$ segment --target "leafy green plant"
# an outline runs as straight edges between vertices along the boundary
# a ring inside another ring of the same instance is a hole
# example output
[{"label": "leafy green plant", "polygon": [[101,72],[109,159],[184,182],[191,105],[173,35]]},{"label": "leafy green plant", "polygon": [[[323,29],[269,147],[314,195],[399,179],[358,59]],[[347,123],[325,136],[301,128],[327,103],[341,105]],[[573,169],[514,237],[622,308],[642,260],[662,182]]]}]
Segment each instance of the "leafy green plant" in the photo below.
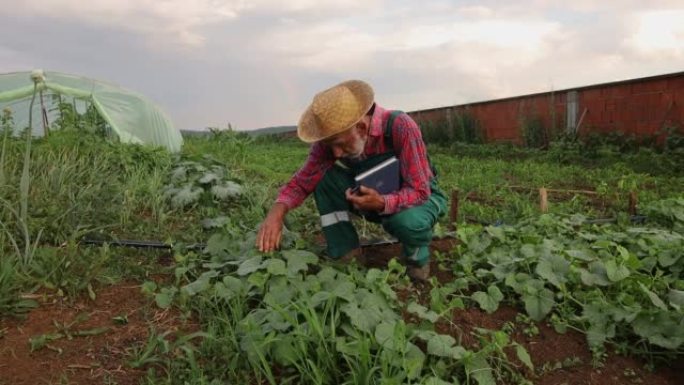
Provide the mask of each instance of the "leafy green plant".
[{"label": "leafy green plant", "polygon": [[0,130],[2,133],[3,138],[2,147],[0,150],[0,187],[4,187],[6,183],[7,178],[5,169],[6,167],[6,153],[7,145],[9,138],[12,134],[14,130],[14,124],[12,115],[12,111],[8,108],[4,108],[0,117]]},{"label": "leafy green plant", "polygon": [[2,258],[0,261],[0,315],[21,316],[30,310],[38,306],[38,304],[35,300],[21,298],[24,280],[21,276],[20,270],[16,266],[16,262],[9,258]]},{"label": "leafy green plant", "polygon": [[181,161],[170,171],[170,183],[165,189],[164,194],[169,198],[172,205],[176,207],[185,207],[195,205],[200,203],[209,204],[212,202],[231,201],[240,196],[243,192],[243,187],[230,176],[227,169],[209,158],[205,158],[205,163],[211,163],[208,167],[197,162],[191,161]]},{"label": "leafy green plant", "polygon": [[29,338],[29,343],[32,351],[40,350],[45,347],[51,348],[51,350],[55,350],[61,353],[61,349],[53,347],[49,345],[50,342],[64,338],[70,340],[76,337],[83,337],[97,335],[105,333],[109,331],[109,327],[100,327],[89,329],[77,329],[75,328],[78,324],[83,322],[88,319],[88,314],[82,313],[76,316],[72,321],[61,323],[53,319],[53,324],[55,327],[55,332],[44,334]]},{"label": "leafy green plant", "polygon": [[61,296],[73,297],[85,291],[93,301],[96,296],[93,286],[97,280],[107,281],[107,265],[110,261],[111,253],[107,247],[96,249],[79,249],[76,243],[70,242],[63,248],[43,247],[37,248],[35,259],[30,267],[34,276],[33,280],[41,286],[54,291]]},{"label": "leafy green plant", "polygon": [[681,234],[657,228],[597,226],[581,227],[584,218],[543,215],[538,219],[525,221],[515,226],[487,227],[481,232],[470,233],[462,230],[459,234],[463,242],[458,248],[456,274],[477,287],[487,287],[488,292],[476,292],[473,297],[486,311],[495,311],[501,298],[515,300],[522,304],[531,320],[540,321],[550,316],[561,329],[569,327],[585,331],[589,344],[599,356],[606,342],[639,338],[639,350],[655,352],[665,349],[674,355],[682,351],[684,340],[681,325],[681,272],[681,250],[684,240]]}]

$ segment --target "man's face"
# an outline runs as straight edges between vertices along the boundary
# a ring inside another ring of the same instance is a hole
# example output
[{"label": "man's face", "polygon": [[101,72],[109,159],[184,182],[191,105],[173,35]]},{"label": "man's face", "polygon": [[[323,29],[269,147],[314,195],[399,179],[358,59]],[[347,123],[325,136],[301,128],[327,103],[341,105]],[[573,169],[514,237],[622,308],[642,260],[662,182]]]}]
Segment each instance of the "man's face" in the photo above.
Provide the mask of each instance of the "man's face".
[{"label": "man's face", "polygon": [[322,142],[330,147],[336,159],[344,158],[352,160],[358,160],[363,155],[366,139],[366,129],[365,122],[361,121],[351,129],[327,139]]}]

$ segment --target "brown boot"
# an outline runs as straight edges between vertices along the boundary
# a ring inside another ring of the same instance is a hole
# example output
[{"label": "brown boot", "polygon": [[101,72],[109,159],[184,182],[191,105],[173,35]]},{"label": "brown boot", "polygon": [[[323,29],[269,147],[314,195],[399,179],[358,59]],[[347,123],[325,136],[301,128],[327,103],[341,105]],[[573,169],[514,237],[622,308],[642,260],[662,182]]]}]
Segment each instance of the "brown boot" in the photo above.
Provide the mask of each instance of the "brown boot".
[{"label": "brown boot", "polygon": [[355,260],[357,264],[363,266],[365,265],[365,258],[363,254],[363,250],[360,247],[358,248],[353,249],[343,256],[337,260],[343,263],[350,263]]},{"label": "brown boot", "polygon": [[421,267],[413,265],[407,265],[407,273],[410,278],[415,281],[422,282],[427,282],[430,276],[430,267],[429,263],[428,263]]}]

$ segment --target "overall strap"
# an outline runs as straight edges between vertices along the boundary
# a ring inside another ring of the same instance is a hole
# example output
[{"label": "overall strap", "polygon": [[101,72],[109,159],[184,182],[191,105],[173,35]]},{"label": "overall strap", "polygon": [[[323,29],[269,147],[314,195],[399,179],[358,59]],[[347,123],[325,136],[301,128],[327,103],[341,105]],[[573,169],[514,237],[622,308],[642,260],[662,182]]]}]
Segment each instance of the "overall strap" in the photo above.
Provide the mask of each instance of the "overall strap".
[{"label": "overall strap", "polygon": [[403,111],[397,110],[393,110],[390,114],[389,118],[388,118],[386,127],[384,133],[384,138],[385,144],[388,149],[392,150],[394,149],[393,142],[393,125],[396,118],[403,113]]},{"label": "overall strap", "polygon": [[[387,123],[384,134],[384,139],[386,147],[390,150],[394,150],[393,141],[393,125],[396,118],[405,112],[398,110],[392,110],[389,117]],[[437,177],[437,171],[432,162],[428,153],[427,157],[429,165],[435,178]]]}]

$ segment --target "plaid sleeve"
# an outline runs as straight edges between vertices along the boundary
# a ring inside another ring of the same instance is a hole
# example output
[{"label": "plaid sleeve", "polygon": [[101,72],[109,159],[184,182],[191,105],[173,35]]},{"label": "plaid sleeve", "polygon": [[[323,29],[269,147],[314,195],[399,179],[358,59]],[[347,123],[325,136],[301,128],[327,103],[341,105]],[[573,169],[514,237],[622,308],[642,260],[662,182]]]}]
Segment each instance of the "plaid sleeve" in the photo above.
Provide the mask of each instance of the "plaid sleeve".
[{"label": "plaid sleeve", "polygon": [[385,200],[385,208],[382,214],[393,214],[403,209],[419,205],[427,201],[430,195],[430,181],[433,176],[428,162],[426,149],[420,129],[414,120],[406,114],[400,114],[393,123],[393,145],[400,163],[400,168],[403,181],[401,189],[394,193],[383,196]]},{"label": "plaid sleeve", "polygon": [[304,164],[280,190],[275,203],[283,203],[290,209],[295,208],[302,204],[307,197],[311,194],[328,169],[333,165],[335,160],[330,150],[319,143],[315,143],[311,147],[308,157]]}]

